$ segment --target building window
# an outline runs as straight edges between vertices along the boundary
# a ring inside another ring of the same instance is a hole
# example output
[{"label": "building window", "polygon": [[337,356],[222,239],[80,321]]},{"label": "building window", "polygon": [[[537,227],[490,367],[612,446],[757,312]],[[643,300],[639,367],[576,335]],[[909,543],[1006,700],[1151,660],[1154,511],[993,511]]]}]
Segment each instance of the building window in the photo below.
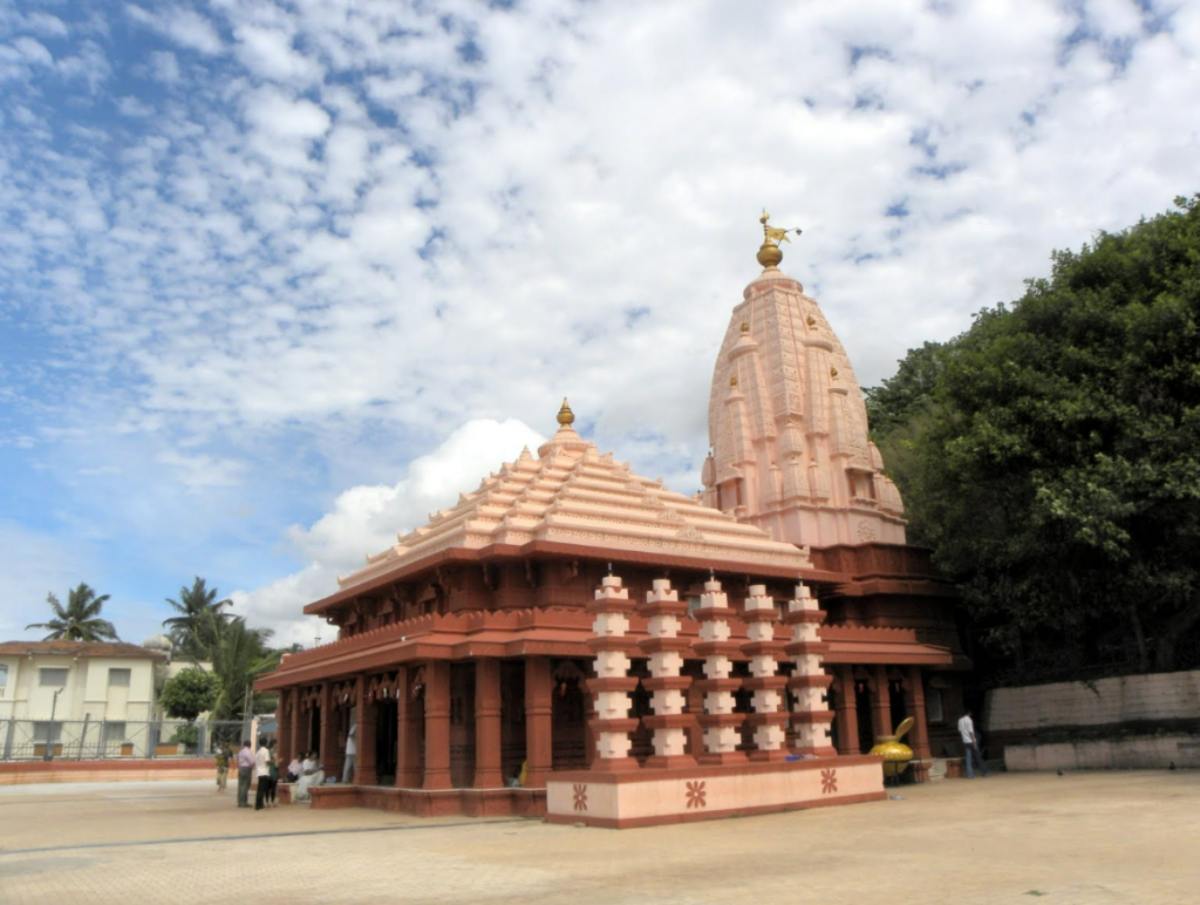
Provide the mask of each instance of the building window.
[{"label": "building window", "polygon": [[4,694],[6,689],[8,674],[8,666],[5,664],[0,664],[0,695]]},{"label": "building window", "polygon": [[106,745],[116,745],[121,743],[125,740],[126,732],[126,724],[123,722],[106,722],[104,726],[104,736],[103,740]]},{"label": "building window", "polygon": [[42,687],[65,687],[67,682],[68,668],[39,668],[39,685]]},{"label": "building window", "polygon": [[108,672],[108,687],[129,687],[130,683],[131,673],[131,668],[110,668]]}]

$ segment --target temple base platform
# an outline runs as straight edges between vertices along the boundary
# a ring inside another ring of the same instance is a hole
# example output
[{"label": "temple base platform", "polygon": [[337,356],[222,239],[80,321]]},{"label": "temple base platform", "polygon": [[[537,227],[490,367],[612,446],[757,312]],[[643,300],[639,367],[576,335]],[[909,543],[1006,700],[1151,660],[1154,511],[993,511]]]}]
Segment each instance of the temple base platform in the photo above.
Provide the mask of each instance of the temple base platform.
[{"label": "temple base platform", "polygon": [[553,773],[546,783],[546,812],[548,822],[615,828],[626,828],[769,813],[806,808],[840,805],[886,799],[881,759],[863,754],[777,762],[764,762],[610,772],[591,770]]},{"label": "temple base platform", "polygon": [[546,790],[542,788],[500,788],[490,789],[456,788],[441,790],[379,786],[333,784],[314,787],[310,791],[313,809],[328,809],[352,807],[364,807],[425,817],[454,816],[458,815],[475,817],[506,816],[540,817],[545,814]]}]

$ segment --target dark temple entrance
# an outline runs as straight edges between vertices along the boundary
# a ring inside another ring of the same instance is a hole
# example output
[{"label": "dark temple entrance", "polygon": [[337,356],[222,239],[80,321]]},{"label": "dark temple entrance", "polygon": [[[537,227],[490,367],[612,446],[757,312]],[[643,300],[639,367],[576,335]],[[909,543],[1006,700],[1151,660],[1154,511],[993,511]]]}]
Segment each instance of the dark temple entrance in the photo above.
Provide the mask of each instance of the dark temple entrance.
[{"label": "dark temple entrance", "polygon": [[396,701],[384,699],[374,703],[376,784],[390,786],[395,783],[397,756],[398,718]]}]

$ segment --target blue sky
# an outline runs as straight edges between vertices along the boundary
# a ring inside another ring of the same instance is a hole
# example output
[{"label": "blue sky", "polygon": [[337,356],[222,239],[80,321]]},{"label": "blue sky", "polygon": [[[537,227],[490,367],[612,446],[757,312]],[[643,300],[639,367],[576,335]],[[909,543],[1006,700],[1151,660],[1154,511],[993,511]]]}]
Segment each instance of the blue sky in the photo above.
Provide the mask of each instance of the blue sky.
[{"label": "blue sky", "polygon": [[301,604],[334,588],[334,579],[552,428],[559,398],[570,395],[585,431],[643,472],[690,492],[706,447],[706,385],[729,311],[754,273],[760,207],[805,230],[783,263],[819,299],[867,385],[887,376],[908,347],[958,333],[978,308],[1020,295],[1023,279],[1046,272],[1050,248],[1081,245],[1098,229],[1119,229],[1197,189],[1200,14],[1195,5],[1126,2],[988,3],[779,4],[754,17],[727,3],[403,2],[0,3],[0,637],[16,637],[44,615],[44,596],[83,579],[113,596],[110,611],[124,637],[140,641],[167,615],[161,601],[198,573],[235,597],[239,611],[288,640],[311,641],[315,628],[296,617]]}]

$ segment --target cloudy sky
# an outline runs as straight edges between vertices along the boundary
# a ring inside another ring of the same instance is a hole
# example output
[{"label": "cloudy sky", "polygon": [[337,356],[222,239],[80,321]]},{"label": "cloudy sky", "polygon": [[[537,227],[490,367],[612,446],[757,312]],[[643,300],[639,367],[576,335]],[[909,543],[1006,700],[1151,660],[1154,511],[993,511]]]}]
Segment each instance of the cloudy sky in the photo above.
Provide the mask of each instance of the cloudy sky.
[{"label": "cloudy sky", "polygon": [[730,309],[754,275],[761,207],[805,234],[787,250],[784,268],[820,300],[866,385],[887,377],[908,347],[961,332],[979,308],[1019,296],[1024,278],[1045,274],[1052,247],[1077,247],[1100,229],[1119,229],[1200,188],[1200,5],[1175,2],[782,2],[482,2],[371,0],[59,3],[0,0],[0,638],[25,637],[24,623],[43,619],[45,594],[84,580],[113,596],[108,611],[124,637],[141,641],[167,614],[162,600],[201,574],[282,640],[312,643],[316,628],[296,617],[302,603],[334,590],[336,578],[552,428],[559,398],[569,394],[584,432],[646,474],[692,492],[706,445],[705,407],[713,359]]}]

